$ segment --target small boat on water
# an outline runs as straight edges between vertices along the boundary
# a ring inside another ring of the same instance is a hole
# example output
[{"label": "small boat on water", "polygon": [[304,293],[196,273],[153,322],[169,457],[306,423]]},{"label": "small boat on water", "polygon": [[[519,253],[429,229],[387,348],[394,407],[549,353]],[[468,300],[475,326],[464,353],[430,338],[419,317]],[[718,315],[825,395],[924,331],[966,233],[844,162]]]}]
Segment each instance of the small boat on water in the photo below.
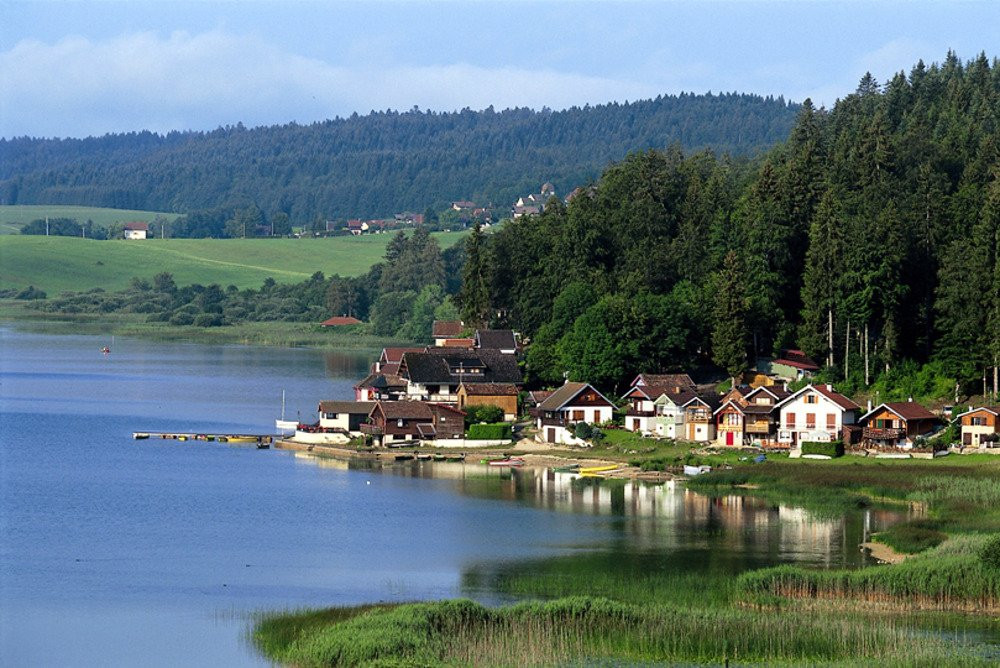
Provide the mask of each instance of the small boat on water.
[{"label": "small boat on water", "polygon": [[132,437],[136,440],[144,440],[150,438],[150,434],[146,432],[134,432]]},{"label": "small boat on water", "polygon": [[515,457],[498,460],[492,460],[488,462],[488,466],[501,467],[519,467],[524,465],[525,463],[524,459]]}]

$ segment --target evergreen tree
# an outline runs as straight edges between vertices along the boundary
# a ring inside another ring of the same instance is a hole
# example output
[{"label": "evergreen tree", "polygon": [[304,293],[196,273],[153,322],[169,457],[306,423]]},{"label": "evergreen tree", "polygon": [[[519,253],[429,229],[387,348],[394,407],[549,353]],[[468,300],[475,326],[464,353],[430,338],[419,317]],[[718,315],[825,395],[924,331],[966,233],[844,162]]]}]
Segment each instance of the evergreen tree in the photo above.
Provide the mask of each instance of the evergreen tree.
[{"label": "evergreen tree", "polygon": [[468,326],[477,328],[488,326],[490,318],[489,285],[490,260],[487,252],[485,238],[478,221],[465,241],[466,259],[462,274],[462,287],[457,297],[463,318]]},{"label": "evergreen tree", "polygon": [[743,271],[736,253],[732,252],[726,256],[722,267],[715,280],[715,290],[716,300],[714,314],[715,324],[712,333],[712,359],[734,379],[746,369],[748,361],[749,333],[747,324],[748,310],[748,301],[743,282]]}]

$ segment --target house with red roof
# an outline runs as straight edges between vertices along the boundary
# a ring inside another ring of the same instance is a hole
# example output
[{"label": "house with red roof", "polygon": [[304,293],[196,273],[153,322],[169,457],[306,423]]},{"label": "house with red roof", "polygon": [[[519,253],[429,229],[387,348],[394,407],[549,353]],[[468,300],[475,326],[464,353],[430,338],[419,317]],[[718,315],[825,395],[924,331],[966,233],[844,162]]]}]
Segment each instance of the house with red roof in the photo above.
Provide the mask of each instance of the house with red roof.
[{"label": "house with red roof", "polygon": [[863,447],[912,449],[918,438],[931,435],[942,423],[940,418],[921,405],[912,401],[883,403],[862,416],[859,421],[862,428],[861,442]]},{"label": "house with red roof", "polygon": [[[455,321],[448,321],[434,320],[432,326],[432,337],[436,346],[444,346],[449,339],[459,339],[464,328],[464,324],[461,320]],[[468,346],[470,349],[474,344],[474,340]]]},{"label": "house with red roof", "polygon": [[802,442],[833,442],[843,438],[844,427],[857,424],[861,408],[847,397],[835,391],[831,385],[815,385],[809,384],[778,402],[779,418],[777,434],[777,442],[795,449],[800,448]]},{"label": "house with red roof", "polygon": [[956,417],[961,426],[961,442],[964,447],[984,447],[995,448],[1000,447],[1000,406],[986,406],[975,408],[970,406],[968,411],[964,412]]},{"label": "house with red roof", "polygon": [[124,239],[130,239],[134,240],[141,239],[147,239],[149,229],[147,222],[129,222],[124,224]]}]

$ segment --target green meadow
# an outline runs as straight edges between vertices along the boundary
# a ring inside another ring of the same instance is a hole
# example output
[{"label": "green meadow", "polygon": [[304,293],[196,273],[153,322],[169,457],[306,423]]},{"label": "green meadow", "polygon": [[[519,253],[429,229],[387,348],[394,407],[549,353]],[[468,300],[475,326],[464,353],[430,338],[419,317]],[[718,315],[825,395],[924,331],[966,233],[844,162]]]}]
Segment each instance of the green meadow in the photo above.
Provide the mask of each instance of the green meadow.
[{"label": "green meadow", "polygon": [[159,215],[171,222],[182,214],[174,213],[66,205],[0,205],[0,234],[18,234],[22,226],[37,219],[52,218],[64,218],[75,219],[80,225],[91,219],[95,225],[103,227],[116,223],[131,222],[151,222]]},{"label": "green meadow", "polygon": [[[392,234],[314,239],[166,239],[97,241],[66,237],[0,235],[0,289],[21,288],[32,285],[54,296],[64,291],[80,291],[96,288],[112,291],[125,288],[133,276],[148,278],[160,272],[170,272],[178,285],[218,283],[223,286],[234,285],[240,288],[258,287],[268,276],[281,283],[298,283],[320,270],[327,275],[353,276],[362,274],[381,259]],[[434,233],[442,248],[450,247],[462,237],[462,232]]]}]

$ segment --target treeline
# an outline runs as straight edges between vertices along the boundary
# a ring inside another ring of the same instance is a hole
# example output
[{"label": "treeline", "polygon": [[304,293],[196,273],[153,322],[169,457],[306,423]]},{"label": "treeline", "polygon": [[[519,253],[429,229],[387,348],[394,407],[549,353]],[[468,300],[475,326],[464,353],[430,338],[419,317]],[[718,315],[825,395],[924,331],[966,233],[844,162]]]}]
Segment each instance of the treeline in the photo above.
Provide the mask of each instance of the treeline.
[{"label": "treeline", "polygon": [[149,278],[134,277],[127,289],[113,293],[98,289],[46,299],[46,294],[31,288],[5,297],[46,300],[34,307],[40,310],[61,313],[124,313],[145,314],[146,320],[180,326],[212,327],[262,321],[320,322],[333,315],[348,315],[372,321],[364,327],[377,335],[419,341],[429,339],[433,319],[455,319],[459,315],[450,297],[459,287],[464,250],[460,244],[444,251],[424,227],[418,227],[411,235],[399,231],[387,246],[384,261],[375,264],[365,276],[346,278],[335,276],[326,278],[321,271],[298,284],[280,284],[268,277],[259,289],[239,289],[235,286],[201,285],[177,286],[171,274],[164,272]]},{"label": "treeline", "polygon": [[611,387],[638,371],[681,369],[708,359],[734,375],[751,365],[756,354],[770,354],[783,347],[800,347],[849,385],[862,388],[908,364],[931,362],[935,370],[973,386],[1000,358],[1000,67],[984,55],[964,64],[951,52],[943,63],[926,67],[922,62],[880,86],[870,74],[828,113],[804,102],[788,140],[751,164],[706,151],[686,154],[679,149],[637,152],[606,170],[602,177],[565,207],[552,206],[540,218],[513,221],[492,237],[470,236],[460,302],[469,322],[493,321],[518,329],[533,339],[527,366],[534,378],[557,383],[564,373]]},{"label": "treeline", "polygon": [[561,194],[596,177],[609,162],[622,159],[628,151],[677,143],[693,149],[706,147],[735,154],[756,154],[786,137],[798,108],[780,98],[738,94],[708,95],[684,94],[622,104],[617,103],[559,111],[520,109],[448,112],[388,111],[306,125],[290,124],[249,130],[240,125],[210,132],[130,133],[83,139],[0,139],[0,204],[70,204],[181,212],[254,206],[269,214],[285,213],[294,224],[305,225],[316,218],[381,217],[405,210],[441,209],[455,199],[505,207],[550,180]]}]

